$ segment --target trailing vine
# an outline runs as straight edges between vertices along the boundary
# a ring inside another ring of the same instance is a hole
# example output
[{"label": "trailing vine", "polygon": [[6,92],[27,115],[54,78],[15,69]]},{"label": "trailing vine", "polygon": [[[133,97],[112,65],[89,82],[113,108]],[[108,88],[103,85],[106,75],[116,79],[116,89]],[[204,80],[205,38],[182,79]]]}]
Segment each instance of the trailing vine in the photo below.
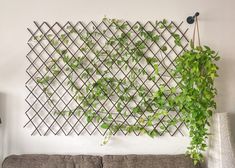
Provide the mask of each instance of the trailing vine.
[{"label": "trailing vine", "polygon": [[188,153],[194,160],[195,164],[203,160],[203,153],[206,149],[207,145],[206,140],[209,135],[208,126],[210,126],[209,122],[213,112],[216,107],[216,103],[214,99],[217,92],[214,86],[214,79],[218,76],[217,72],[218,68],[215,62],[220,58],[218,54],[207,46],[199,46],[195,47],[192,43],[191,49],[187,51],[180,57],[176,61],[176,67],[175,74],[180,76],[182,80],[180,83],[181,90],[175,100],[177,106],[183,114],[185,123],[189,126],[189,134],[191,138],[190,146],[188,148]]},{"label": "trailing vine", "polygon": [[183,121],[184,121],[189,129],[189,135],[191,139],[190,146],[188,147],[187,154],[193,159],[195,164],[204,160],[203,157],[203,153],[207,147],[207,143],[206,141],[209,135],[208,127],[210,126],[210,119],[216,107],[216,103],[214,99],[217,93],[216,89],[214,86],[214,79],[219,76],[217,75],[218,66],[214,63],[220,59],[218,54],[207,46],[200,46],[194,47],[194,45],[191,41],[191,49],[184,52],[181,56],[176,59],[176,68],[172,72],[175,77],[180,77],[181,81],[179,83],[180,89],[176,90],[173,86],[170,90],[165,87],[164,92],[160,90],[155,93],[155,101],[159,103],[159,99],[163,98],[162,94],[176,93],[176,96],[172,96],[167,99],[164,99],[165,104],[160,107],[168,110],[172,108],[176,108],[181,112]]},{"label": "trailing vine", "polygon": [[[214,85],[214,80],[217,75],[218,68],[214,62],[219,59],[219,56],[207,46],[201,47],[195,47],[191,44],[191,49],[186,51],[179,57],[175,61],[175,68],[169,70],[169,76],[165,75],[165,77],[169,79],[173,78],[178,79],[178,85],[170,86],[165,83],[161,83],[158,81],[164,77],[163,71],[167,68],[161,54],[167,55],[169,49],[167,44],[163,43],[162,34],[163,30],[167,30],[173,38],[175,45],[182,49],[184,46],[181,41],[181,36],[174,31],[174,25],[165,20],[149,23],[151,29],[149,30],[143,25],[138,22],[132,26],[127,22],[115,19],[104,18],[102,28],[95,26],[78,28],[70,24],[59,33],[52,32],[48,33],[42,32],[30,41],[42,45],[42,41],[47,41],[50,45],[53,51],[44,65],[43,73],[37,75],[35,80],[42,90],[47,100],[48,107],[58,116],[85,118],[86,125],[92,124],[97,126],[103,130],[106,135],[103,144],[107,143],[111,136],[119,132],[126,134],[136,133],[136,135],[145,134],[153,138],[170,130],[170,126],[177,128],[177,124],[184,122],[188,126],[190,136],[192,140],[188,149],[188,154],[194,159],[195,164],[203,160],[202,152],[207,148],[206,141],[208,134],[209,120],[216,105],[214,99],[216,92]],[[68,92],[69,98],[61,96],[65,103],[61,107],[59,104],[60,100],[59,95],[54,91],[58,89],[56,84],[61,78],[63,89]],[[158,53],[151,53],[153,45],[158,48]],[[171,117],[172,112],[180,113],[179,117]]]}]

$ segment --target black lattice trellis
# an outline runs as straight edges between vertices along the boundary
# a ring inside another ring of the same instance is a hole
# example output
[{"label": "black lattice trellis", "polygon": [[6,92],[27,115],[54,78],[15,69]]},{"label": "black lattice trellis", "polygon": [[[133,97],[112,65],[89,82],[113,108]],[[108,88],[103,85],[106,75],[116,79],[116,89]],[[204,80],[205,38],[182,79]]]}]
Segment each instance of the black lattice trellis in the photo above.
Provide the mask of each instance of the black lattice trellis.
[{"label": "black lattice trellis", "polygon": [[[117,29],[118,24],[103,21],[98,24],[92,22],[85,24],[81,22],[74,24],[68,22],[64,25],[57,23],[51,25],[46,22],[39,24],[34,22],[37,29],[34,32],[28,29],[31,35],[28,44],[31,50],[27,56],[30,64],[26,71],[30,78],[25,84],[30,93],[26,99],[29,108],[26,112],[28,119],[27,125],[31,125],[34,129],[32,134],[46,135],[50,133],[67,135],[74,134],[79,135],[83,133],[93,134],[97,132],[104,136],[110,128],[103,129],[101,125],[105,128],[106,118],[111,118],[109,125],[114,125],[120,128],[111,130],[112,135],[121,132],[126,135],[130,132],[122,127],[132,128],[136,125],[141,125],[141,119],[149,117],[148,112],[142,109],[142,113],[136,115],[132,112],[146,102],[141,96],[141,89],[145,89],[146,95],[151,97],[162,85],[167,88],[178,87],[179,80],[172,77],[170,70],[175,68],[174,61],[184,50],[187,47],[188,41],[185,35],[187,30],[181,30],[182,22],[178,25],[173,22],[166,24],[162,21],[157,23],[149,22],[142,24],[138,22],[134,23],[122,22],[126,27],[125,31],[121,29]],[[142,128],[133,130],[134,135],[139,135],[151,127],[151,130],[156,130],[161,135],[168,133],[173,136],[178,132],[183,135],[182,128],[183,122],[179,123],[174,126],[169,126],[165,124],[165,120],[171,121],[175,118],[180,118],[180,113],[176,109],[159,118],[153,125],[143,124]],[[153,79],[146,78],[146,76],[152,76],[155,72],[153,65],[148,63],[152,58],[156,58],[159,69],[159,75]],[[148,32],[154,32],[156,36],[161,38],[157,42],[153,40],[146,41],[141,33],[146,32],[144,35],[148,37]],[[121,64],[119,58],[124,55],[133,55],[133,53],[139,55],[137,59],[130,56],[126,58],[126,64]],[[153,114],[159,113],[159,109],[153,109],[152,105],[153,101],[150,98],[147,106]],[[85,103],[89,99],[94,91],[101,93],[98,97],[91,102]],[[130,48],[137,45],[146,47],[142,50],[132,51]],[[182,46],[177,45],[175,41],[174,35],[178,35],[181,42]],[[119,40],[118,44],[112,44],[106,45],[109,39]],[[108,88],[106,92],[102,85],[100,87],[98,82],[103,82]],[[125,94],[128,98],[132,97],[132,100],[122,100]],[[122,47],[121,39],[126,38],[126,43]],[[120,52],[117,46],[118,45],[123,48]],[[142,74],[142,70],[147,70],[146,74]],[[136,27],[144,29],[137,31]],[[133,82],[137,85],[130,86]],[[133,36],[127,36],[128,32]],[[78,95],[80,95],[80,101],[78,101]],[[124,38],[120,35],[126,35]],[[125,86],[126,82],[130,84]],[[130,92],[124,92],[125,89]],[[119,89],[122,94],[117,91]],[[105,55],[102,59],[102,54]],[[113,96],[106,96],[109,94]]]}]

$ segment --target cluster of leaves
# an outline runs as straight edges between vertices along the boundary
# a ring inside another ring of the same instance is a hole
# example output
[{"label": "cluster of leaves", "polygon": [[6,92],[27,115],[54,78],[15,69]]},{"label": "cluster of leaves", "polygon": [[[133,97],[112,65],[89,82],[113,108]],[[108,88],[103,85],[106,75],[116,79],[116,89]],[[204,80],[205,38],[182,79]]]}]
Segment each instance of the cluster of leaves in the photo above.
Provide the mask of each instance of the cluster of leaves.
[{"label": "cluster of leaves", "polygon": [[[194,47],[194,45],[191,41],[191,49],[184,52],[181,56],[176,59],[176,69],[172,72],[175,77],[180,77],[181,81],[179,84],[180,89],[178,90],[173,88],[164,90],[164,92],[176,93],[176,95],[164,100],[165,103],[162,106],[162,108],[170,109],[171,108],[176,108],[181,112],[183,120],[189,128],[189,133],[191,140],[190,145],[188,148],[187,152],[194,161],[195,165],[199,162],[203,161],[203,153],[207,147],[206,139],[207,140],[209,134],[208,127],[211,126],[209,122],[213,112],[216,107],[216,103],[214,99],[216,95],[216,89],[214,86],[214,79],[218,76],[217,72],[218,68],[215,62],[219,60],[219,56],[216,52],[212,50],[207,46],[200,46]],[[155,96],[157,103],[161,97],[162,91],[157,91]]]}]

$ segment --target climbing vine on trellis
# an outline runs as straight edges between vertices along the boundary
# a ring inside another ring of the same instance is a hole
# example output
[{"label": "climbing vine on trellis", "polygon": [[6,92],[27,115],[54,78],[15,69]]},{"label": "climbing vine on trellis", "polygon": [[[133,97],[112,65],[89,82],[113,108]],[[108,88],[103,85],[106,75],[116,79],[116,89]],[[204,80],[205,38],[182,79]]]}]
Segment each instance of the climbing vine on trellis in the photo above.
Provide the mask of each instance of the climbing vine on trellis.
[{"label": "climbing vine on trellis", "polygon": [[[54,121],[50,124],[46,124],[41,116],[36,113],[27,124],[32,122],[37,116],[41,120],[34,132],[41,134],[42,131],[39,128],[46,125],[44,134],[51,132],[55,134],[62,132],[67,135],[73,131],[79,135],[82,131],[86,131],[91,134],[97,131],[106,136],[106,138],[119,132],[126,134],[133,133],[137,135],[144,134],[154,137],[168,132],[173,136],[177,131],[183,134],[180,127],[184,124],[179,111],[174,108],[162,108],[168,98],[173,100],[180,79],[173,77],[172,71],[175,67],[173,60],[184,50],[187,45],[187,40],[179,28],[182,23],[178,26],[172,22],[165,20],[153,22],[148,22],[144,25],[138,22],[134,24],[121,20],[104,18],[102,22],[98,25],[92,22],[85,26],[80,22],[76,25],[72,25],[69,21],[65,26],[61,26],[57,23],[51,27],[47,22],[48,30],[43,30],[42,26],[37,25],[38,29],[34,34],[30,30],[32,37],[29,41],[29,45],[37,58],[41,63],[38,68],[34,61],[30,67],[36,69],[36,73],[30,75],[32,78],[27,83],[34,82],[35,86],[29,90],[33,92],[38,89],[41,96],[35,96],[41,107],[37,110],[34,108],[35,104],[29,103],[32,110],[41,112],[46,109],[46,113],[44,119],[53,118]],[[162,93],[165,87],[169,88],[173,93]],[[157,102],[155,92],[163,95]],[[35,50],[36,46],[42,48],[41,53]],[[77,119],[73,124],[69,123],[72,119],[73,118]],[[69,126],[70,130],[66,132],[65,126]],[[91,132],[88,128],[90,124],[93,127]],[[43,53],[48,56],[43,59]],[[62,125],[57,120],[63,120]],[[55,125],[57,126],[57,130],[53,131]],[[60,31],[56,30],[57,25]],[[79,126],[84,128],[78,129]]]}]

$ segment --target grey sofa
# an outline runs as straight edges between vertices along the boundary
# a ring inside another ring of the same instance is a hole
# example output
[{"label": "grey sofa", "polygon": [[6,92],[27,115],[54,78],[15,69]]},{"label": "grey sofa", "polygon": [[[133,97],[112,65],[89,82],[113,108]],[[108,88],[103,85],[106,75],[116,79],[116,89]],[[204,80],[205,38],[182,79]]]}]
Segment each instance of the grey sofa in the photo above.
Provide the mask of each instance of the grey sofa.
[{"label": "grey sofa", "polygon": [[6,158],[3,163],[2,168],[201,168],[201,165],[194,166],[192,160],[184,155],[111,155],[99,156],[79,155],[75,156],[65,155],[13,155]]}]

